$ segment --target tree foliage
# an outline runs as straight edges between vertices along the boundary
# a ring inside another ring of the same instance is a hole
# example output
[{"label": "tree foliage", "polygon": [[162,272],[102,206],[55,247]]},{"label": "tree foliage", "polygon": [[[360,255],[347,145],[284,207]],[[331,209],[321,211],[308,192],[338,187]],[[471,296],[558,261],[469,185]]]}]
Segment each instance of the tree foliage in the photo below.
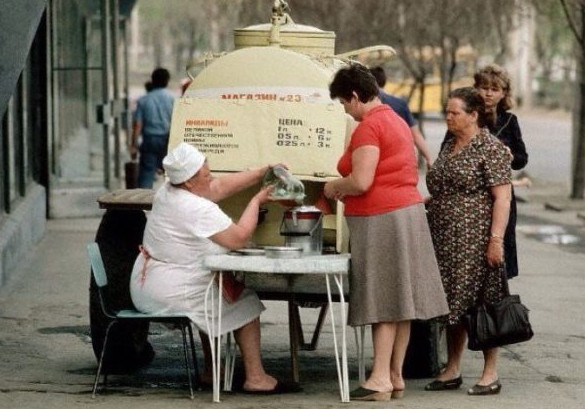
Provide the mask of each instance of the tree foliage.
[{"label": "tree foliage", "polygon": [[[475,69],[480,57],[505,65],[506,61],[511,58],[509,35],[523,19],[528,5],[539,8],[538,21],[554,17],[559,24],[542,24],[537,31],[537,60],[543,62],[542,72],[545,77],[554,70],[553,64],[568,63],[573,56],[567,56],[567,23],[560,24],[563,18],[558,0],[287,0],[290,7],[290,14],[296,23],[318,27],[336,33],[336,53],[342,53],[376,44],[386,44],[394,47],[398,53],[396,60],[386,67],[392,75],[398,64],[402,82],[406,77],[411,85],[410,96],[418,92],[420,104],[424,99],[425,86],[431,78],[441,82],[441,101],[445,100],[458,73],[466,64],[468,74]],[[166,2],[158,0],[141,0],[138,4],[141,19],[142,41],[158,65],[165,63],[181,75],[190,61],[207,51],[219,52],[233,50],[233,29],[270,22],[271,10],[274,0],[174,0]],[[585,0],[564,0],[568,3],[578,3]],[[551,45],[563,38],[562,46]],[[465,54],[460,50],[472,50]]]},{"label": "tree foliage", "polygon": [[198,54],[208,50],[219,51],[233,48],[231,29],[234,28],[242,7],[243,0],[174,0],[170,1],[150,0],[141,0],[138,5],[140,18],[141,42],[152,54],[156,65],[170,65],[169,56],[174,63],[171,68],[178,72],[184,72],[187,63]]},{"label": "tree foliage", "polygon": [[[422,47],[439,47],[447,51],[443,58],[450,64],[454,49],[461,45],[469,44],[480,49],[496,50],[498,56],[506,53],[505,33],[510,30],[517,0],[297,0],[289,0],[291,15],[297,23],[313,26],[336,33],[336,52],[343,52],[374,44],[389,44],[401,50],[400,56],[413,77],[420,79],[426,74],[420,59]],[[273,0],[175,0],[168,2],[157,0],[140,0],[139,7],[141,20],[142,40],[159,61],[164,57],[164,45],[168,44],[176,60],[176,65],[184,65],[184,60],[207,50],[218,51],[233,49],[232,30],[239,27],[269,22]]]}]

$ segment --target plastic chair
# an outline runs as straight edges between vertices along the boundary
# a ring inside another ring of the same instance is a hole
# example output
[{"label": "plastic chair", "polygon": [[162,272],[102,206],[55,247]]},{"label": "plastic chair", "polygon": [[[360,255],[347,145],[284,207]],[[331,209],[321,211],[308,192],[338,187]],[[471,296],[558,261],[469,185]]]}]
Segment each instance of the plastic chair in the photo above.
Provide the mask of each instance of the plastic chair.
[{"label": "plastic chair", "polygon": [[[97,285],[102,310],[105,316],[112,319],[107,328],[92,392],[92,398],[95,398],[100,375],[102,371],[102,366],[108,343],[108,336],[111,329],[115,324],[125,321],[132,320],[138,320],[163,323],[168,324],[173,324],[181,330],[183,342],[185,362],[188,377],[191,399],[194,399],[194,391],[191,370],[189,364],[187,340],[186,335],[188,331],[191,352],[193,360],[195,375],[195,379],[199,381],[199,375],[193,337],[193,333],[190,320],[186,314],[171,314],[163,315],[143,313],[133,309],[126,309],[118,311],[114,311],[110,309],[104,293],[108,283],[106,272],[99,247],[97,243],[93,242],[87,245],[87,250],[94,278]],[[104,373],[104,388],[107,383],[107,373]]]}]

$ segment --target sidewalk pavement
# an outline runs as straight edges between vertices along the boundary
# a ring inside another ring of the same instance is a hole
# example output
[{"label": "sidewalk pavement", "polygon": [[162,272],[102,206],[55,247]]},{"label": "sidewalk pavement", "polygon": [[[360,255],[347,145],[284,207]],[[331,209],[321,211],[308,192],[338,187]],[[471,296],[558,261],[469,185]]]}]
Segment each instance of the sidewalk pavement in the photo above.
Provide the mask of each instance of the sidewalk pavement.
[{"label": "sidewalk pavement", "polygon": [[[211,391],[198,391],[194,402],[190,400],[183,366],[180,333],[152,326],[150,338],[157,354],[152,364],[135,375],[123,376],[110,375],[110,390],[92,400],[91,391],[96,365],[89,336],[88,313],[89,268],[84,245],[93,239],[99,223],[98,219],[77,220],[49,220],[47,233],[9,284],[0,290],[0,408],[55,408],[64,409],[81,407],[142,409],[172,407],[176,409],[198,407],[253,408],[288,408],[387,407],[388,403],[340,403],[329,322],[325,323],[317,351],[300,351],[300,376],[304,391],[298,394],[264,397],[222,393],[221,404],[213,404]],[[428,379],[408,379],[405,397],[389,404],[398,408],[491,408],[581,408],[585,399],[585,328],[583,316],[585,309],[584,281],[585,250],[577,243],[564,245],[554,244],[560,236],[538,235],[538,228],[545,226],[544,232],[559,232],[550,226],[562,227],[584,241],[583,221],[576,216],[579,210],[551,211],[544,208],[545,201],[567,197],[562,189],[536,183],[531,189],[517,189],[518,196],[529,201],[519,203],[518,237],[520,276],[510,283],[511,291],[520,293],[523,301],[530,309],[535,336],[530,342],[501,349],[499,373],[503,386],[500,396],[468,397],[465,392],[478,378],[482,365],[481,353],[466,351],[463,362],[464,385],[461,390],[444,392],[424,392]],[[289,373],[288,337],[286,307],[284,302],[267,302],[267,311],[261,316],[264,364],[270,372],[286,379]],[[357,387],[357,363],[354,337],[349,337],[348,348],[351,388]],[[308,326],[316,322],[318,310],[303,309],[303,321]],[[371,350],[367,348],[366,356],[371,358]]]}]

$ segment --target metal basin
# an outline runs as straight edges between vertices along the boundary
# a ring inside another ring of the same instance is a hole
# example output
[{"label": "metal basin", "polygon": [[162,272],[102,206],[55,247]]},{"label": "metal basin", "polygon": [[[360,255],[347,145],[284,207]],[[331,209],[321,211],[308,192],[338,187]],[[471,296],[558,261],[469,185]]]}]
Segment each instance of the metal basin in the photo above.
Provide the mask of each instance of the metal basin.
[{"label": "metal basin", "polygon": [[285,259],[296,258],[301,258],[303,251],[303,249],[299,247],[275,246],[268,246],[264,247],[266,258],[281,258]]}]

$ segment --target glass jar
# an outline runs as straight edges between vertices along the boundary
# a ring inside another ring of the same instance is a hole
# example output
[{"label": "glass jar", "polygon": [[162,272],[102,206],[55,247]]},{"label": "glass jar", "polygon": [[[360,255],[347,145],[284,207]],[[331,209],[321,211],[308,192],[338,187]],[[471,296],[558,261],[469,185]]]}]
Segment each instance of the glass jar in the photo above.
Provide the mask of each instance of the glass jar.
[{"label": "glass jar", "polygon": [[278,200],[292,200],[300,204],[303,202],[305,196],[303,183],[292,175],[287,169],[281,166],[273,166],[265,174],[263,180],[263,186],[274,186],[274,189],[271,194],[271,198]]}]

